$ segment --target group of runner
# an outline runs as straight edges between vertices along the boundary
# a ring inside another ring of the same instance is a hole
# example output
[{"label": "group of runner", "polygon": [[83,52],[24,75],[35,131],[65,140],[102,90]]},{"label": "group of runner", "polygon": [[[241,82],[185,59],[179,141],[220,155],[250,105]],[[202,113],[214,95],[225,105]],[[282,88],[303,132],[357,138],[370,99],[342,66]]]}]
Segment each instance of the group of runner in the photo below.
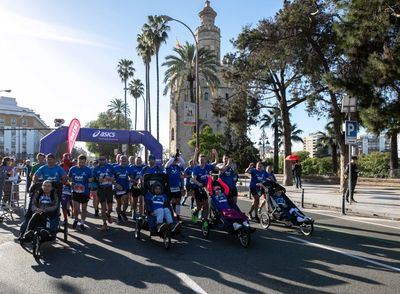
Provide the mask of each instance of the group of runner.
[{"label": "group of runner", "polygon": [[86,156],[80,154],[76,165],[72,165],[68,154],[64,155],[61,163],[57,166],[55,156],[51,154],[38,154],[37,163],[33,166],[31,174],[34,183],[41,183],[50,181],[59,184],[55,186],[56,194],[61,196],[61,201],[63,208],[64,220],[66,222],[71,208],[73,213],[73,230],[79,228],[84,232],[88,201],[92,198],[96,217],[101,217],[103,222],[101,230],[107,230],[109,224],[113,223],[111,215],[113,208],[114,198],[116,202],[117,224],[128,221],[127,210],[131,207],[132,219],[144,214],[143,178],[145,174],[166,173],[168,177],[168,195],[174,217],[180,221],[181,205],[185,205],[186,199],[191,198],[192,219],[196,220],[198,216],[207,219],[209,203],[205,188],[210,174],[217,174],[229,187],[228,200],[237,203],[237,190],[236,185],[238,176],[234,169],[233,160],[227,155],[223,155],[222,164],[218,162],[218,152],[214,149],[210,151],[214,161],[211,163],[204,154],[200,154],[196,148],[194,157],[186,163],[179,151],[163,165],[156,164],[156,156],[149,154],[148,159],[148,164],[144,165],[141,157],[128,156],[117,154],[115,164],[108,163],[106,156],[99,156],[98,160],[94,161],[92,166],[88,166]]}]

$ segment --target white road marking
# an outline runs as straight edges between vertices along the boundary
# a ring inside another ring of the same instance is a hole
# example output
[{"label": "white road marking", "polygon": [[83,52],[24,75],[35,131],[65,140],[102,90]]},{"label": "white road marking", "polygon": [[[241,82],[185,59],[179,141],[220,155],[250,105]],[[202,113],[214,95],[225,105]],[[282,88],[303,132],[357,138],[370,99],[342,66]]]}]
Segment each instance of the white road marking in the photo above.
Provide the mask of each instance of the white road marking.
[{"label": "white road marking", "polygon": [[205,291],[196,283],[188,276],[184,273],[177,273],[176,275],[189,287],[195,292],[198,293],[203,294],[207,294],[207,292]]},{"label": "white road marking", "polygon": [[341,216],[329,214],[325,213],[317,212],[314,210],[304,210],[316,214],[332,217],[341,219],[348,220],[356,222],[368,224],[377,226],[386,227],[388,228],[400,230],[400,227],[393,226],[382,224],[372,222],[368,221],[361,220],[351,216]]},{"label": "white road marking", "polygon": [[360,256],[354,255],[338,249],[331,247],[311,242],[295,237],[291,236],[290,236],[287,237],[289,238],[311,246],[323,249],[334,252],[339,253],[352,258],[364,261],[365,262],[373,264],[381,267],[399,272],[400,272],[400,268],[398,268],[385,264],[368,259]]}]

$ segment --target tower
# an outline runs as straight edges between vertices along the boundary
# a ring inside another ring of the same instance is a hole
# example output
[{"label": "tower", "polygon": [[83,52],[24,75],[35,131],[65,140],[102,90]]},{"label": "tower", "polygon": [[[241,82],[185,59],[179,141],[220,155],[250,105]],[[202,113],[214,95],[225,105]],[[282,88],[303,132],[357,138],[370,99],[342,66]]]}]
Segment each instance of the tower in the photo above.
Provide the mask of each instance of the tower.
[{"label": "tower", "polygon": [[[221,40],[220,28],[215,25],[215,21],[217,14],[211,6],[209,1],[205,1],[205,6],[199,13],[200,21],[200,25],[196,30],[195,34],[198,40],[199,48],[207,48],[213,52],[217,59],[218,68],[217,72],[220,82],[217,91],[213,92],[212,91],[200,74],[200,92],[199,103],[200,114],[199,118],[200,126],[200,131],[206,126],[210,127],[214,133],[223,133],[225,129],[225,118],[216,117],[212,111],[212,103],[218,98],[226,98],[232,96],[232,89],[224,82],[221,70],[222,68],[220,64],[221,56],[220,48]],[[194,130],[194,124],[189,122],[188,117],[194,118],[195,109],[194,104],[190,102],[189,87],[187,82],[182,89],[179,96],[175,88],[172,92],[170,98],[170,133],[169,148],[170,154],[175,154],[177,147],[181,151],[185,159],[189,160],[193,155],[194,150],[187,143],[193,138]]]}]

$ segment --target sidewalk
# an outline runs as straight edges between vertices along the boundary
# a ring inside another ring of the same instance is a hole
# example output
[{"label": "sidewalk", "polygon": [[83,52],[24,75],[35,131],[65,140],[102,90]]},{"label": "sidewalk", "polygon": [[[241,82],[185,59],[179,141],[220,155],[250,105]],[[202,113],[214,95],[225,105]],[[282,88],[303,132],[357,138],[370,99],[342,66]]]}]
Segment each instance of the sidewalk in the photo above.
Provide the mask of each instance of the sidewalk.
[{"label": "sidewalk", "polygon": [[[356,188],[356,192],[354,197],[357,202],[350,205],[346,201],[346,209],[347,213],[357,214],[367,216],[383,217],[395,220],[400,220],[400,189],[396,187],[361,186]],[[339,185],[323,185],[306,183],[303,185],[304,191],[304,203],[306,207],[323,207],[341,211],[342,203],[342,195],[339,191]],[[300,205],[301,201],[301,189],[297,189],[293,187],[287,187],[287,194],[296,204]],[[247,195],[247,193],[241,193],[241,195]]]}]

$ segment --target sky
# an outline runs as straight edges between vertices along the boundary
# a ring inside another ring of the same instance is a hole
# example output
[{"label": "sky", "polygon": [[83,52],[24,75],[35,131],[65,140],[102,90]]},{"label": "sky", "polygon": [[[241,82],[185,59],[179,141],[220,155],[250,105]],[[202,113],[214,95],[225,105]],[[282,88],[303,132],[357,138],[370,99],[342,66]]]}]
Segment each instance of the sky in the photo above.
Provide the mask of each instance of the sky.
[{"label": "sky", "polygon": [[[79,119],[83,125],[96,118],[98,113],[107,110],[107,106],[113,98],[124,98],[123,85],[118,76],[116,68],[118,61],[123,58],[134,60],[135,77],[144,81],[144,64],[136,52],[136,37],[149,15],[168,15],[184,22],[194,30],[201,23],[197,13],[204,7],[204,0],[149,0],[145,1],[129,0],[67,0],[0,0],[0,89],[12,89],[12,93],[6,95],[17,98],[18,105],[34,109],[51,127],[55,118],[64,118],[67,124],[75,117]],[[221,28],[221,56],[233,50],[230,40],[236,37],[245,25],[256,25],[259,20],[273,16],[282,6],[283,0],[213,0],[211,5],[218,14],[215,24]],[[305,134],[322,130],[327,121],[308,116],[302,105],[293,110],[292,119]],[[193,40],[188,30],[177,23],[170,23],[171,29],[167,43],[160,48],[160,64],[172,51],[177,39],[180,43]],[[160,141],[164,147],[168,147],[169,129],[169,96],[160,96]],[[151,99],[154,106],[156,98],[156,76],[154,64],[151,64]],[[250,132],[251,139],[255,142],[259,142],[260,132],[259,127],[253,127]],[[142,102],[139,102],[138,128],[143,129]],[[153,130],[155,129],[155,106],[152,110]],[[129,97],[128,102],[133,113],[133,98]],[[302,144],[295,144],[293,150],[302,150]],[[267,134],[271,142],[272,131],[267,129]],[[160,72],[162,81],[165,68],[161,68]]]}]

